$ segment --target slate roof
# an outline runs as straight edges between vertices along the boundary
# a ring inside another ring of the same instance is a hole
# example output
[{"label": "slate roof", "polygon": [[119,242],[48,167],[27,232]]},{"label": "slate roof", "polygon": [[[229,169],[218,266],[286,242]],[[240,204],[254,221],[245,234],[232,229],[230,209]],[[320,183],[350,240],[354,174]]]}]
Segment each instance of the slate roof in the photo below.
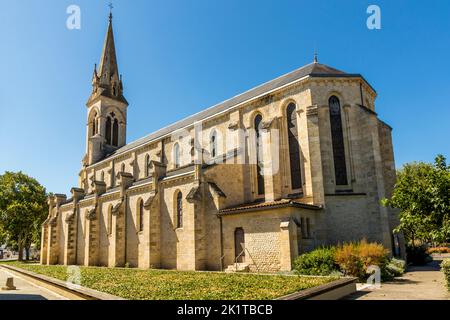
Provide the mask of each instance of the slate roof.
[{"label": "slate roof", "polygon": [[338,78],[347,77],[357,77],[362,78],[370,87],[370,84],[359,74],[350,74],[320,63],[311,63],[252,89],[220,103],[177,122],[139,139],[124,146],[111,153],[107,158],[118,155],[135,148],[162,137],[184,127],[191,125],[196,122],[214,115],[246,101],[259,96],[303,78],[308,77],[334,77]]}]

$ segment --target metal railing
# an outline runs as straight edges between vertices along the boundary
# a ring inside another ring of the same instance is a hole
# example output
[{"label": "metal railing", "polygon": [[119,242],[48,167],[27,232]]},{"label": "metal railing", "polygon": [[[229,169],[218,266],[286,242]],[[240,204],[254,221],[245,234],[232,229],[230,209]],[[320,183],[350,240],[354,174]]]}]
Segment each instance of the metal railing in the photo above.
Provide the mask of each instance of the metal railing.
[{"label": "metal railing", "polygon": [[235,269],[237,272],[238,263],[238,259],[246,252],[247,252],[251,260],[255,266],[256,267],[257,273],[259,273],[259,269],[258,265],[255,261],[250,253],[250,251],[246,248],[245,247],[237,257],[236,255],[235,262]]}]

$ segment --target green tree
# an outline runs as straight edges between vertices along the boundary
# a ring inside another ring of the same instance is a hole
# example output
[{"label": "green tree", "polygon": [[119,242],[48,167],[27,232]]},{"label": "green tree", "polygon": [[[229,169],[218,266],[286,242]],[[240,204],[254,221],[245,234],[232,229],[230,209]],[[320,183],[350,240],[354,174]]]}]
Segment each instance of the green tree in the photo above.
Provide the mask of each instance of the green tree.
[{"label": "green tree", "polygon": [[45,188],[39,184],[36,180],[20,172],[16,173],[11,172],[7,172],[3,175],[0,175],[0,232],[3,238],[10,242],[17,243],[19,250],[19,260],[23,260],[23,248],[26,252],[26,259],[29,260],[29,250],[32,243],[39,245],[40,241],[41,225],[44,221],[48,213],[47,197]]},{"label": "green tree", "polygon": [[450,238],[450,166],[447,166],[445,157],[441,155],[437,155],[434,165],[422,162],[406,164],[402,169],[398,171],[396,184],[392,197],[383,201],[384,205],[400,209],[400,223],[396,231],[403,232],[407,241],[413,244],[417,240],[423,242],[443,242]]}]

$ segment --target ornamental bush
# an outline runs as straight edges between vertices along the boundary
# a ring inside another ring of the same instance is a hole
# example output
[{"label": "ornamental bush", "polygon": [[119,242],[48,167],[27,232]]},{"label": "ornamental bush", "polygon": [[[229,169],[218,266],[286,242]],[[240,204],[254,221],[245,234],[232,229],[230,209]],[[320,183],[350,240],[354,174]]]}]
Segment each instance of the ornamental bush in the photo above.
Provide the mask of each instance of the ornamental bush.
[{"label": "ornamental bush", "polygon": [[394,278],[394,277],[398,277],[402,275],[405,272],[406,268],[406,262],[403,260],[392,258],[385,266],[381,271],[383,280],[390,280]]},{"label": "ornamental bush", "polygon": [[442,263],[441,264],[441,268],[444,273],[446,279],[447,285],[448,290],[450,291],[450,259],[444,259]]},{"label": "ornamental bush", "polygon": [[381,244],[375,243],[369,243],[365,240],[359,241],[361,242],[347,243],[339,246],[336,251],[335,256],[336,262],[345,275],[357,277],[362,280],[366,279],[368,276],[367,271],[369,266],[374,265],[380,267],[382,274],[383,274],[389,261],[388,256],[388,252]]},{"label": "ornamental bush", "polygon": [[339,269],[336,263],[334,258],[335,248],[327,248],[323,247],[315,250],[301,255],[295,260],[294,265],[294,269],[297,274],[312,275],[320,275],[322,276],[329,275],[338,271]]},{"label": "ornamental bush", "polygon": [[450,253],[450,248],[448,247],[443,246],[441,247],[433,247],[428,249],[427,252],[428,254],[439,253],[437,254],[444,253]]},{"label": "ornamental bush", "polygon": [[310,275],[341,275],[357,277],[363,281],[369,277],[368,268],[374,265],[380,267],[381,276],[383,280],[389,280],[395,277],[400,276],[404,273],[406,266],[406,262],[395,258],[389,260],[388,251],[381,244],[375,243],[368,243],[365,239],[359,242],[349,243],[333,247],[320,248],[300,256],[294,261],[294,269],[297,274]]}]

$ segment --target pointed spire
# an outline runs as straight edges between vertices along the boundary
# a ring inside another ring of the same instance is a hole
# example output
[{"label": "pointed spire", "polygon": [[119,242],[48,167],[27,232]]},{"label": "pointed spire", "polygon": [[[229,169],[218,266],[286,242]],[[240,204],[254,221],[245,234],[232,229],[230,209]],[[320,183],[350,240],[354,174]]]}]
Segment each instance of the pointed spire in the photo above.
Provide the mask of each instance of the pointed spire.
[{"label": "pointed spire", "polygon": [[317,49],[315,49],[314,54],[314,63],[318,63],[318,58]]},{"label": "pointed spire", "polygon": [[107,34],[105,40],[102,54],[99,69],[99,75],[101,79],[101,85],[111,85],[111,81],[114,76],[119,77],[119,72],[117,62],[115,46],[113,30],[112,25],[112,21],[110,19]]},{"label": "pointed spire", "polygon": [[112,21],[112,4],[110,4],[110,9],[108,29],[104,42],[100,63],[98,67],[96,66],[94,70],[93,81],[93,93],[91,96],[89,101],[95,100],[99,95],[104,96],[127,103],[125,98],[123,96],[123,87],[120,75],[117,61]]}]

